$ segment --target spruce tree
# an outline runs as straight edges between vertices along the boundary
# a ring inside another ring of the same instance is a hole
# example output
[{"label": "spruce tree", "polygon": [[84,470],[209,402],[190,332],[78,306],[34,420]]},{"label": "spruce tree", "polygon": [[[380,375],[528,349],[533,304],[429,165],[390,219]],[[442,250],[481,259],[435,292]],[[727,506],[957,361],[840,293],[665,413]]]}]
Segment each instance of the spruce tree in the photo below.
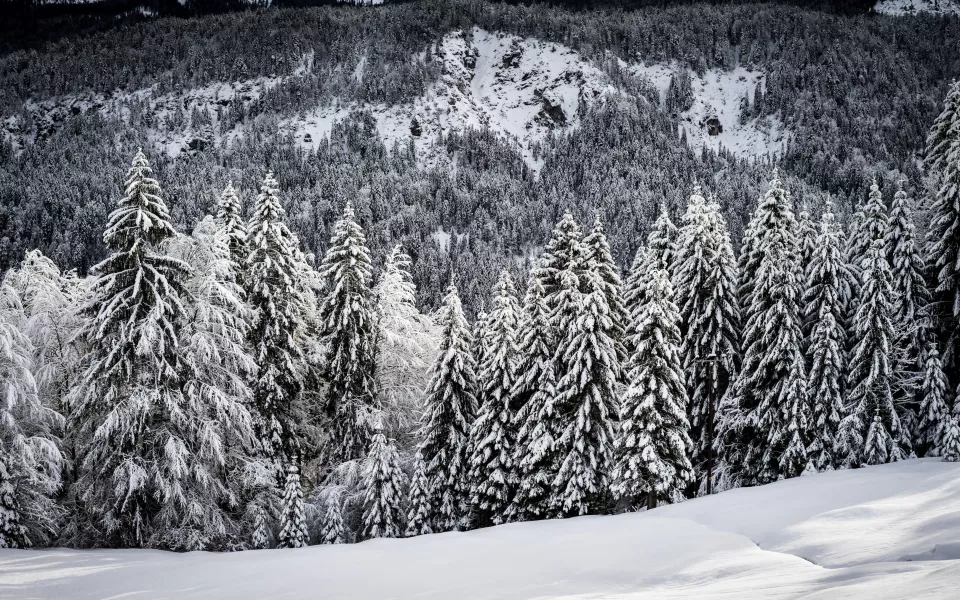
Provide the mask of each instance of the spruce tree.
[{"label": "spruce tree", "polygon": [[514,411],[510,404],[510,393],[513,387],[517,354],[516,334],[518,309],[512,276],[504,269],[494,289],[493,310],[489,315],[486,348],[483,361],[479,366],[480,408],[471,429],[469,446],[470,450],[469,475],[474,524],[480,526],[502,523],[514,491],[519,483],[514,472],[513,453],[516,435],[514,428]]},{"label": "spruce tree", "polygon": [[333,492],[326,495],[322,504],[323,512],[321,518],[320,544],[342,544],[347,543],[347,539],[344,527],[342,511],[342,501],[341,494],[337,492]]},{"label": "spruce tree", "polygon": [[960,418],[956,415],[951,415],[947,420],[941,444],[940,455],[944,462],[960,462]]},{"label": "spruce tree", "polygon": [[960,80],[954,80],[950,85],[944,101],[943,109],[936,119],[927,136],[924,163],[927,170],[936,177],[941,175],[948,169],[949,156],[960,132],[957,131],[957,125],[960,121]]},{"label": "spruce tree", "polygon": [[800,249],[799,253],[802,271],[806,272],[811,262],[816,251],[817,230],[810,215],[809,208],[805,202],[801,207],[797,220],[797,233]]},{"label": "spruce tree", "polygon": [[83,454],[77,488],[92,529],[81,536],[117,547],[178,547],[180,541],[212,532],[197,531],[192,512],[198,507],[217,506],[222,499],[222,484],[211,472],[218,460],[205,449],[222,443],[218,433],[205,426],[211,415],[205,412],[208,407],[189,404],[183,393],[183,364],[179,345],[186,293],[184,286],[189,270],[186,264],[164,254],[161,245],[175,234],[160,189],[142,152],[138,152],[128,173],[125,194],[111,214],[103,237],[110,255],[93,269],[96,275],[84,312],[87,320],[81,334],[91,348],[82,382],[74,392],[72,418]]},{"label": "spruce tree", "polygon": [[935,456],[940,454],[944,447],[944,435],[950,418],[950,409],[947,402],[948,387],[936,341],[931,336],[926,341],[922,357],[923,377],[920,387],[921,402],[918,413],[918,424],[916,436],[914,440],[915,445],[925,456]]},{"label": "spruce tree", "polygon": [[430,523],[431,508],[430,503],[431,493],[426,473],[426,467],[420,451],[415,454],[413,474],[411,480],[408,497],[409,510],[407,514],[407,526],[405,532],[405,537],[413,537],[433,533]]},{"label": "spruce tree", "polygon": [[306,546],[309,539],[304,511],[303,494],[299,470],[295,465],[288,465],[283,493],[281,517],[280,522],[280,528],[278,548],[298,548]]},{"label": "spruce tree", "polygon": [[845,315],[841,292],[843,265],[843,234],[836,222],[832,210],[832,204],[829,200],[824,209],[813,255],[806,268],[806,288],[804,296],[805,328],[810,332],[807,342],[807,356],[810,366],[806,392],[813,407],[812,437],[806,453],[817,471],[832,470],[840,465],[835,448],[839,423],[843,413],[842,385],[845,368],[844,344],[846,336],[843,325]]},{"label": "spruce tree", "polygon": [[242,216],[242,204],[231,181],[223,191],[218,199],[216,219],[220,229],[227,235],[230,258],[233,262],[238,276],[238,280],[249,253],[247,245],[247,228]]},{"label": "spruce tree", "polygon": [[736,393],[745,416],[744,434],[747,447],[744,459],[744,474],[746,483],[759,484],[797,475],[805,469],[806,457],[797,455],[810,444],[812,417],[806,394],[806,376],[803,355],[800,302],[802,288],[796,222],[791,208],[788,194],[775,174],[768,191],[760,201],[752,221],[755,249],[759,259],[749,297],[750,305],[743,307],[745,316],[743,369],[736,383]]},{"label": "spruce tree", "polygon": [[612,425],[617,413],[616,385],[620,368],[614,336],[616,329],[607,304],[604,284],[598,275],[590,271],[582,272],[584,293],[579,292],[581,281],[576,274],[578,265],[574,263],[561,276],[560,300],[554,321],[563,335],[559,340],[553,362],[558,378],[552,403],[558,430],[554,441],[558,467],[552,488],[552,513],[562,517],[577,516],[597,511],[602,507],[608,487],[613,437]]},{"label": "spruce tree", "polygon": [[[681,319],[682,344],[681,351],[689,400],[688,417],[691,428],[692,445],[689,450],[704,492],[712,492],[714,467],[718,460],[739,461],[733,456],[716,456],[716,448],[721,446],[718,428],[718,403],[727,393],[730,382],[739,365],[739,309],[737,297],[737,267],[725,221],[716,203],[706,201],[699,188],[695,188],[679,230],[674,280]],[[722,447],[733,448],[732,444],[723,443]]]},{"label": "spruce tree", "polygon": [[274,464],[278,488],[287,480],[280,465],[291,463],[301,455],[301,442],[298,424],[303,414],[303,341],[307,330],[307,295],[298,256],[300,244],[284,223],[285,213],[279,201],[277,182],[269,172],[263,182],[249,227],[249,242],[250,254],[246,262],[247,299],[255,314],[249,337],[257,370],[253,377],[252,389],[256,431],[264,456]]},{"label": "spruce tree", "polygon": [[470,349],[472,340],[470,330],[463,313],[456,287],[452,285],[448,288],[440,318],[443,333],[437,359],[434,365],[424,404],[425,412],[420,449],[426,466],[426,475],[429,483],[431,512],[430,527],[437,532],[454,530],[462,526],[467,495],[467,449],[469,432],[477,410],[475,364]]},{"label": "spruce tree", "polygon": [[355,220],[352,206],[348,201],[341,218],[336,224],[328,249],[318,271],[327,281],[327,294],[319,307],[320,340],[325,352],[325,362],[327,385],[325,405],[333,420],[332,445],[327,452],[327,459],[331,464],[363,458],[366,454],[373,432],[372,424],[377,410],[374,379],[374,365],[375,317],[370,286],[372,268],[364,234]]},{"label": "spruce tree", "polygon": [[406,478],[399,465],[399,457],[395,447],[387,442],[386,438],[381,431],[374,435],[364,470],[362,487],[363,493],[362,537],[366,539],[386,537],[402,537],[405,524],[403,506]]},{"label": "spruce tree", "polygon": [[862,262],[864,279],[860,302],[855,315],[853,337],[857,342],[851,354],[848,376],[847,415],[841,423],[840,430],[845,465],[851,467],[905,458],[910,449],[910,441],[894,405],[893,392],[893,361],[894,336],[891,277],[883,239],[875,239],[867,258]]},{"label": "spruce tree", "polygon": [[556,309],[561,286],[560,280],[562,273],[575,263],[581,268],[584,252],[582,231],[570,212],[565,212],[553,231],[537,267],[534,272],[534,276],[540,280],[548,306],[552,312]]},{"label": "spruce tree", "polygon": [[622,347],[622,339],[629,317],[623,300],[622,283],[617,266],[612,257],[609,244],[601,221],[598,215],[595,219],[592,231],[583,239],[583,246],[585,254],[584,268],[593,272],[601,282],[613,325],[612,333],[617,344],[621,362],[625,358],[625,352]]},{"label": "spruce tree", "polygon": [[689,426],[686,413],[686,396],[680,352],[679,312],[672,299],[673,291],[666,269],[656,268],[649,274],[648,299],[633,318],[629,327],[632,347],[636,349],[625,368],[627,386],[620,403],[620,428],[613,477],[613,494],[633,505],[642,497],[648,508],[655,508],[659,502],[669,502],[681,496],[685,487],[693,480],[693,469],[688,456],[691,441],[688,434]]},{"label": "spruce tree", "polygon": [[543,287],[538,278],[530,277],[524,301],[524,310],[517,337],[518,357],[513,386],[510,392],[510,403],[515,415],[514,429],[517,433],[513,456],[514,478],[519,484],[507,513],[507,521],[521,521],[542,519],[549,515],[552,483],[555,474],[554,439],[556,428],[551,400],[553,393],[553,381],[552,358],[554,345],[552,341],[549,312],[545,301]]}]

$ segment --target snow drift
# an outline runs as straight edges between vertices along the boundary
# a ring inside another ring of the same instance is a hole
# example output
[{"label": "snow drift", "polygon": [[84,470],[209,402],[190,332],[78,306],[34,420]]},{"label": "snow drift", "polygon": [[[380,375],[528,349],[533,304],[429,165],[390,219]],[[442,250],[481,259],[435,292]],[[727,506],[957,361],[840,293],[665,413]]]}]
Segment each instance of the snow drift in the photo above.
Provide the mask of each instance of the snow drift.
[{"label": "snow drift", "polygon": [[382,539],[351,545],[221,554],[118,550],[79,551],[71,550],[23,551],[0,550],[0,598],[227,598],[448,599],[611,598],[953,598],[960,583],[960,466],[926,459],[849,471],[825,473],[784,481],[758,488],[735,490],[643,513],[505,525],[472,532],[438,534],[409,539]]}]

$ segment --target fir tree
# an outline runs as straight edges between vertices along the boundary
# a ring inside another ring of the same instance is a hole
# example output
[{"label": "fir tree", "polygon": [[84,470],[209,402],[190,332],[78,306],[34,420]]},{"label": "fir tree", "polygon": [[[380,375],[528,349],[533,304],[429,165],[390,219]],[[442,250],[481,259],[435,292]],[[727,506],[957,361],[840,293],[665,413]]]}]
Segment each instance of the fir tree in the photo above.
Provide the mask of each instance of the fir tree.
[{"label": "fir tree", "polygon": [[430,523],[431,508],[430,503],[431,493],[426,473],[426,466],[419,450],[414,457],[414,467],[409,490],[409,510],[407,514],[407,526],[405,532],[405,537],[413,537],[433,533]]},{"label": "fir tree", "polygon": [[805,327],[810,333],[807,342],[807,353],[810,369],[807,385],[807,393],[813,408],[812,438],[806,452],[817,471],[832,470],[840,465],[835,449],[839,423],[843,413],[842,386],[845,366],[843,346],[847,337],[843,328],[844,310],[841,294],[841,281],[843,269],[842,244],[842,231],[835,222],[832,204],[829,200],[824,209],[813,255],[806,268],[806,290],[804,295]]},{"label": "fir tree", "polygon": [[556,309],[561,286],[560,279],[564,271],[569,269],[572,264],[581,265],[585,251],[583,244],[583,235],[580,227],[569,212],[565,212],[555,227],[544,251],[534,275],[540,280],[548,306],[552,312]]},{"label": "fir tree", "polygon": [[256,413],[256,432],[265,456],[275,464],[278,488],[286,479],[279,465],[289,463],[302,453],[298,422],[301,418],[304,361],[302,340],[306,334],[306,291],[299,262],[298,241],[284,223],[285,214],[279,200],[277,183],[270,173],[265,178],[256,202],[253,217],[249,225],[249,242],[250,254],[246,262],[247,299],[255,315],[249,335],[253,358],[258,368],[252,383],[253,407]]},{"label": "fir tree", "polygon": [[691,443],[688,433],[689,427],[686,414],[686,395],[679,347],[680,339],[678,310],[672,300],[673,292],[666,269],[655,269],[650,273],[649,298],[638,310],[629,327],[635,352],[626,366],[627,387],[621,401],[620,435],[617,445],[617,461],[613,473],[613,490],[615,495],[633,504],[643,496],[649,509],[663,501],[670,502],[682,495],[684,489],[693,479],[693,471],[687,453]]},{"label": "fir tree", "polygon": [[238,279],[246,262],[249,252],[247,245],[247,228],[242,216],[242,204],[231,181],[222,192],[217,203],[217,223],[228,239],[229,255],[234,264]]},{"label": "fir tree", "polygon": [[321,519],[321,526],[319,543],[323,544],[340,544],[347,543],[346,532],[345,534],[342,511],[342,499],[340,493],[334,492],[326,495],[323,504],[323,511]]},{"label": "fir tree", "polygon": [[543,286],[538,278],[530,277],[524,301],[523,316],[518,333],[518,359],[513,386],[510,392],[510,405],[514,409],[517,437],[513,456],[514,478],[519,484],[507,514],[507,521],[535,520],[545,518],[549,513],[555,462],[553,443],[555,430],[554,415],[550,401],[553,395],[552,342],[549,313],[544,296]]},{"label": "fir tree", "polygon": [[676,284],[683,344],[681,350],[689,399],[688,416],[691,427],[692,445],[688,449],[697,468],[705,493],[713,490],[713,469],[718,459],[736,461],[733,456],[716,457],[716,447],[720,445],[717,427],[718,402],[725,395],[739,363],[739,308],[737,302],[737,268],[725,221],[715,201],[708,204],[698,188],[694,189],[679,231],[674,279]]},{"label": "fir tree", "polygon": [[476,525],[483,526],[502,523],[514,490],[519,483],[515,478],[512,452],[515,442],[514,413],[510,404],[510,392],[513,387],[515,362],[517,357],[516,335],[517,321],[517,305],[512,277],[504,269],[494,290],[493,309],[488,318],[484,357],[479,369],[480,395],[480,408],[470,434],[470,462],[471,504]]},{"label": "fir tree", "polygon": [[[911,445],[894,405],[892,360],[894,329],[892,320],[891,275],[882,238],[874,240],[871,250],[863,264],[864,279],[861,300],[855,315],[853,337],[858,340],[851,354],[848,381],[847,415],[843,420],[840,427],[843,450],[845,454],[844,464],[851,467],[904,458]],[[882,450],[880,444],[887,444]]]},{"label": "fir tree", "polygon": [[914,442],[918,449],[925,450],[924,455],[933,456],[939,455],[943,450],[945,429],[950,418],[950,410],[947,403],[948,383],[944,373],[940,356],[935,339],[927,339],[922,357],[923,377],[920,387],[921,404],[919,408],[917,433]]},{"label": "fir tree", "polygon": [[332,439],[334,446],[328,452],[327,458],[332,464],[361,458],[366,455],[373,432],[372,424],[377,407],[375,402],[374,363],[375,318],[370,287],[371,269],[370,257],[363,232],[355,220],[352,206],[348,201],[341,219],[336,223],[327,252],[318,270],[327,282],[327,294],[319,308],[320,337],[325,353],[326,376],[328,383],[326,394],[326,406],[333,419]]},{"label": "fir tree", "polygon": [[615,388],[620,371],[614,334],[615,329],[606,300],[604,285],[598,275],[588,271],[583,273],[585,294],[579,291],[580,281],[576,274],[577,265],[573,264],[561,276],[560,300],[554,321],[564,333],[559,341],[553,363],[558,376],[552,407],[557,425],[557,433],[554,441],[558,465],[552,493],[552,510],[555,515],[566,517],[587,514],[601,508],[608,483],[613,437],[612,424],[617,415]]},{"label": "fir tree", "polygon": [[941,443],[940,454],[944,462],[960,462],[960,418],[956,415],[951,415],[947,420]]},{"label": "fir tree", "polygon": [[406,483],[405,476],[400,468],[398,455],[395,447],[388,443],[383,433],[376,433],[373,438],[364,471],[362,484],[363,494],[362,538],[367,539],[385,537],[402,537],[404,526],[403,495]]},{"label": "fir tree", "polygon": [[[181,525],[189,532],[195,527],[192,511],[197,507],[218,506],[223,488],[209,470],[216,465],[205,449],[222,442],[216,432],[204,426],[209,415],[193,411],[206,407],[189,406],[182,390],[182,364],[179,338],[183,316],[187,265],[162,253],[160,244],[174,235],[160,189],[142,152],[138,152],[128,173],[126,192],[111,215],[103,238],[111,254],[93,269],[97,275],[84,311],[88,319],[82,334],[90,346],[89,362],[75,396],[72,419],[84,453],[77,488],[94,531],[87,532],[87,538],[118,547],[154,545],[173,548],[175,541],[165,537]],[[163,508],[163,522],[157,522]]]},{"label": "fir tree", "polygon": [[809,207],[804,203],[802,206],[797,219],[797,235],[800,249],[799,252],[802,272],[806,272],[815,254],[817,248],[816,243],[817,235],[817,231],[809,212]]},{"label": "fir tree", "polygon": [[[761,199],[752,222],[755,250],[759,257],[755,280],[749,295],[750,305],[743,308],[745,316],[743,370],[736,384],[740,405],[745,415],[745,439],[747,447],[744,459],[745,480],[749,483],[767,483],[783,476],[797,476],[805,467],[806,459],[797,454],[808,446],[811,438],[812,417],[806,395],[806,376],[802,351],[803,344],[800,307],[801,281],[797,228],[787,192],[775,175],[765,196]],[[789,447],[790,452],[784,459],[784,453]]]},{"label": "fir tree", "polygon": [[957,129],[957,125],[960,121],[960,80],[954,80],[950,85],[944,101],[943,109],[936,119],[926,139],[926,149],[924,161],[925,166],[930,173],[936,176],[942,175],[948,168],[949,157],[960,133]]},{"label": "fir tree", "polygon": [[625,357],[625,352],[622,347],[622,339],[629,317],[624,302],[622,292],[622,282],[610,251],[610,247],[601,221],[597,215],[591,233],[584,238],[583,243],[585,254],[584,268],[593,272],[600,279],[613,326],[612,334],[617,345],[621,362]]},{"label": "fir tree", "polygon": [[472,340],[456,288],[451,285],[445,298],[440,320],[443,332],[440,348],[426,395],[424,421],[420,449],[425,463],[430,492],[431,528],[438,532],[453,530],[462,526],[467,489],[467,448],[469,432],[477,410],[475,365],[470,350]]},{"label": "fir tree", "polygon": [[304,504],[299,469],[294,465],[288,465],[283,494],[281,518],[281,527],[279,535],[279,548],[298,548],[306,546],[309,539],[304,511]]},{"label": "fir tree", "polygon": [[251,549],[267,549],[269,546],[269,535],[267,523],[267,512],[265,508],[256,504],[253,509],[254,511],[254,524],[251,539]]}]

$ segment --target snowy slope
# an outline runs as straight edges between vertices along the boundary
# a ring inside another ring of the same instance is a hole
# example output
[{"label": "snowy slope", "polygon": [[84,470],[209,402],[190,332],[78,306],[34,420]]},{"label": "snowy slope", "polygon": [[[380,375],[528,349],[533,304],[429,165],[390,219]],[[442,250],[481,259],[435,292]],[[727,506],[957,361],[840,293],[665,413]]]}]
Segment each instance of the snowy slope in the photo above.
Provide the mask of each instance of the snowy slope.
[{"label": "snowy slope", "polygon": [[874,10],[879,13],[894,16],[912,15],[923,12],[940,15],[960,15],[960,1],[956,0],[879,0],[874,7]]},{"label": "snowy slope", "polygon": [[353,545],[230,554],[177,554],[154,551],[0,551],[0,598],[297,598],[459,600],[499,599],[782,598],[859,599],[955,597],[960,584],[960,465],[915,460],[891,465],[808,476],[753,489],[736,490],[643,513],[508,525],[467,533],[449,533],[402,540],[377,540]]}]

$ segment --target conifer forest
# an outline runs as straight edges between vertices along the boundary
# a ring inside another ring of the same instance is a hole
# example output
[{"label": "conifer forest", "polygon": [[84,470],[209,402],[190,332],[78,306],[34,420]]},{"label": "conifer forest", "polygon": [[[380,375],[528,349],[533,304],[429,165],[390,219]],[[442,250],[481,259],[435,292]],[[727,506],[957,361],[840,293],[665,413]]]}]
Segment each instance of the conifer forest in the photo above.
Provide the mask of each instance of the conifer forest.
[{"label": "conifer forest", "polygon": [[[424,563],[470,543],[564,544],[563,521],[602,546],[621,544],[597,533],[610,518],[643,539],[658,527],[682,539],[687,518],[702,525],[733,518],[778,489],[810,507],[860,490],[850,504],[810,508],[810,515],[882,505],[879,489],[929,495],[903,502],[899,520],[943,513],[923,529],[904,530],[894,561],[939,561],[946,585],[884,587],[877,597],[950,597],[960,581],[960,524],[960,486],[960,385],[960,2],[503,2],[484,0],[222,3],[182,2],[16,2],[0,32],[0,596],[88,598],[116,593],[65,580],[48,589],[16,571],[18,557],[96,549],[252,554],[279,566],[307,545],[372,548],[384,555],[319,553],[310,570],[338,561],[395,561],[408,550]],[[361,594],[360,587],[288,588],[283,597],[376,598],[567,598],[589,591],[630,599],[625,587],[522,588],[519,578],[512,588],[395,587]],[[199,587],[196,597],[272,597],[277,588]],[[781,551],[833,569],[822,550],[839,541]],[[834,596],[823,580],[797,579],[796,589]],[[774,548],[774,537],[756,532],[750,547]],[[179,593],[143,587],[141,597],[177,597]],[[831,536],[853,525],[837,515]],[[405,538],[392,545],[366,545],[375,538]],[[648,583],[650,597],[675,597]]]}]

